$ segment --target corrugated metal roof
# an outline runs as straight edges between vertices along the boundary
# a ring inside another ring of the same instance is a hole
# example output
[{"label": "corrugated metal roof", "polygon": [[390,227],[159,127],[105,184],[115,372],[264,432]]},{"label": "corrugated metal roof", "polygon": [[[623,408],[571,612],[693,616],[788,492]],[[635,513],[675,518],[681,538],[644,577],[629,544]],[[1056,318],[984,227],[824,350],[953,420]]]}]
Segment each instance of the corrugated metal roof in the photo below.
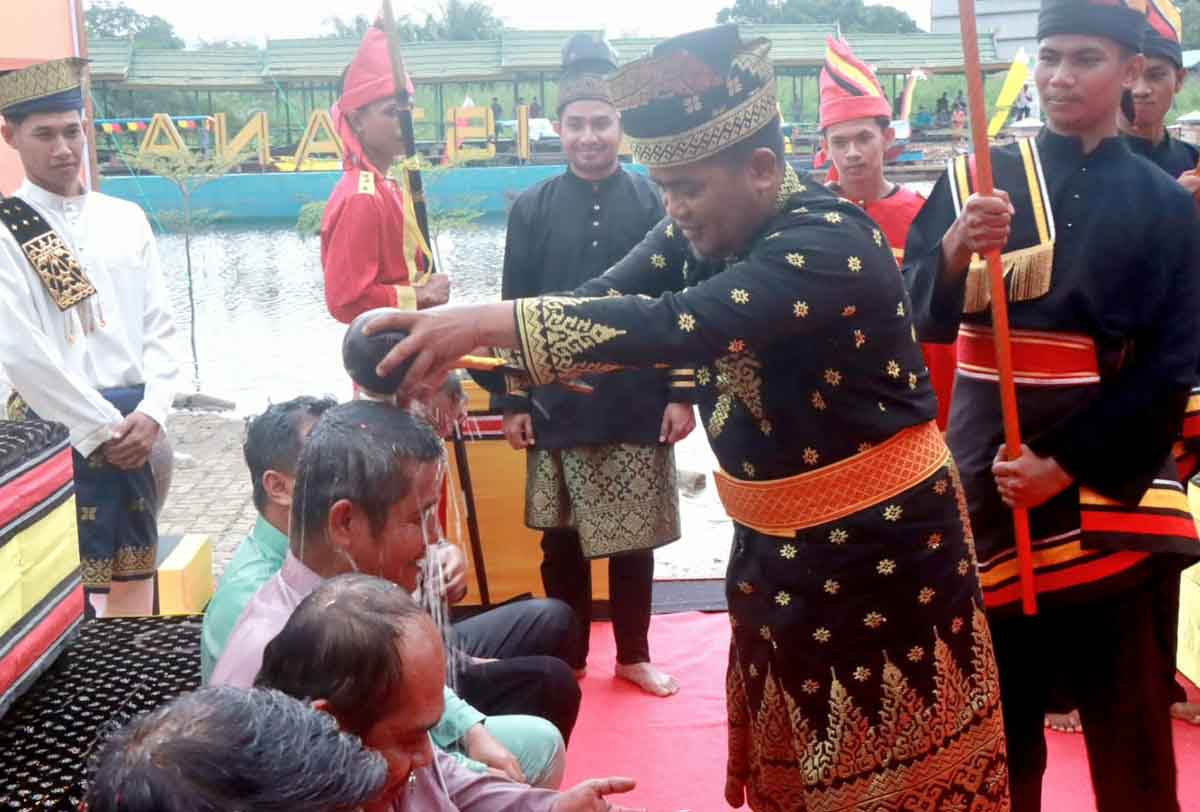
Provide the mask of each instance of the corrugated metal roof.
[{"label": "corrugated metal roof", "polygon": [[497,40],[415,43],[406,45],[403,52],[406,67],[415,82],[434,83],[441,81],[460,81],[470,79],[491,79],[502,75],[502,40]]},{"label": "corrugated metal roof", "polygon": [[657,44],[663,40],[661,38],[643,37],[636,38],[618,38],[609,41],[617,53],[619,64],[624,65],[645,55]]},{"label": "corrugated metal roof", "polygon": [[90,68],[91,77],[96,80],[109,81],[123,81],[128,75],[130,67],[133,47],[132,39],[118,38],[90,38],[88,44],[88,54],[91,61]]},{"label": "corrugated metal roof", "polygon": [[189,89],[218,89],[257,88],[263,86],[264,53],[251,47],[225,49],[174,50],[160,49],[138,49],[133,52],[132,66],[128,77],[123,84],[128,87],[183,87]]},{"label": "corrugated metal roof", "polygon": [[292,80],[337,80],[352,59],[359,46],[359,42],[352,39],[324,38],[290,39],[268,40],[266,50],[266,62],[265,77],[281,82]]},{"label": "corrugated metal roof", "polygon": [[[914,68],[922,68],[932,72],[961,73],[964,61],[961,38],[958,34],[935,34],[922,32],[907,34],[847,34],[846,38],[859,58],[872,65],[881,73],[907,72]],[[985,70],[1006,69],[1010,63],[997,55],[995,35],[982,33],[977,35],[981,64]]]},{"label": "corrugated metal roof", "polygon": [[[262,87],[305,81],[337,82],[358,48],[358,41],[334,38],[270,40],[266,49],[133,50],[129,40],[94,38],[90,42],[93,79],[129,87],[181,87],[205,89]],[[404,46],[406,66],[415,81],[425,84],[472,80],[503,80],[525,72],[559,73],[562,45],[573,31],[528,31],[505,29],[496,40],[411,43]],[[963,55],[957,34],[846,34],[857,55],[884,73],[897,73],[920,67],[935,72],[961,72]],[[765,36],[772,41],[771,59],[779,68],[816,69],[822,64],[826,35],[838,33],[836,24],[824,25],[741,25],[744,39]],[[660,38],[619,38],[612,41],[623,64],[646,54]],[[988,34],[979,35],[979,47],[985,70],[1006,69],[1008,63],[997,56],[995,36]]]},{"label": "corrugated metal roof", "polygon": [[[501,69],[510,70],[558,71],[562,63],[562,48],[566,41],[578,31],[571,30],[530,30],[504,29],[501,34]],[[585,32],[597,36],[602,36],[605,32],[598,30],[585,30]]]}]

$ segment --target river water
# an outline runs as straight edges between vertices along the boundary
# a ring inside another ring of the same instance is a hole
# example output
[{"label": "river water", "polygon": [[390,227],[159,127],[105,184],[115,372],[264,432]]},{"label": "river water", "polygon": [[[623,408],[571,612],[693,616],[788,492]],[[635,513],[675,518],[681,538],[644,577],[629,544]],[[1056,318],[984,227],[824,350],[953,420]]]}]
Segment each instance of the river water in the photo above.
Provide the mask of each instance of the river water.
[{"label": "river water", "polygon": [[[191,247],[196,305],[197,345],[200,367],[200,392],[236,402],[238,415],[255,414],[268,404],[303,394],[329,394],[344,400],[352,393],[339,356],[344,328],[327,313],[317,237],[300,237],[292,227],[219,226],[194,236]],[[667,546],[656,551],[658,577],[679,578],[717,577],[723,573],[732,528],[716,497],[709,473],[704,492],[682,499],[684,542]],[[459,303],[493,302],[499,299],[505,222],[487,220],[470,229],[447,232],[438,241],[444,267],[453,278],[453,301]],[[186,389],[192,380],[184,241],[180,235],[165,234],[157,240],[176,325],[173,346],[185,370]],[[677,465],[684,470],[710,473],[717,465],[700,428],[677,447]]]}]

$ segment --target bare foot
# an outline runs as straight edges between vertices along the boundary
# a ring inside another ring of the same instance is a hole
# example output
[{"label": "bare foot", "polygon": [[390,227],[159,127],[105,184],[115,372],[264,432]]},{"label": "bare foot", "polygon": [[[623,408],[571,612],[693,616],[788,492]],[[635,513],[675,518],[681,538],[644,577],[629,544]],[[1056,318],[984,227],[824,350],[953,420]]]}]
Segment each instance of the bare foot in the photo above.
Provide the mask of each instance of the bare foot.
[{"label": "bare foot", "polygon": [[1057,732],[1072,733],[1082,733],[1082,726],[1078,710],[1073,710],[1065,714],[1060,714],[1050,713],[1046,714],[1044,723],[1046,727]]},{"label": "bare foot", "polygon": [[646,692],[661,697],[668,697],[678,692],[679,686],[676,680],[671,676],[661,671],[650,662],[627,665],[618,663],[615,668],[615,676],[633,683]]},{"label": "bare foot", "polygon": [[1171,713],[1172,717],[1189,723],[1190,724],[1200,726],[1200,703],[1181,702],[1172,704],[1171,709]]}]

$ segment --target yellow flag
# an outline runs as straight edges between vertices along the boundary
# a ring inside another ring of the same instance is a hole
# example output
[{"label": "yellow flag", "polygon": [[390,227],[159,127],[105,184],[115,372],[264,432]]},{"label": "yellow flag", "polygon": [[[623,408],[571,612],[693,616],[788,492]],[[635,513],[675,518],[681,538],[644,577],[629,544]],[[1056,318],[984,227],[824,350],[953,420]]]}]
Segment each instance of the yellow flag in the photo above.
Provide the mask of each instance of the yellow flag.
[{"label": "yellow flag", "polygon": [[988,128],[988,137],[995,137],[1008,119],[1011,107],[1025,85],[1029,72],[1027,57],[1024,50],[1020,49],[1015,56],[997,99],[996,109]]}]

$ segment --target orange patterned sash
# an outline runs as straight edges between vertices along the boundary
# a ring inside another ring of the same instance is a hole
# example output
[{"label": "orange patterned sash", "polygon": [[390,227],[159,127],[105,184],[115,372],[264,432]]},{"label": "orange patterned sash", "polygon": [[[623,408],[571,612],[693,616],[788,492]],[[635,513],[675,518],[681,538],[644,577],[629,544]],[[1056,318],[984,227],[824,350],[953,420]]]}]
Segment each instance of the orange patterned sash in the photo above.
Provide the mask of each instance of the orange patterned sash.
[{"label": "orange patterned sash", "polygon": [[716,487],[727,513],[737,522],[767,535],[794,537],[795,531],[834,521],[887,500],[925,480],[949,462],[950,454],[936,423],[932,422],[904,429],[884,442],[848,458],[814,471],[776,480],[752,481],[737,479],[722,471],[715,472]]}]

